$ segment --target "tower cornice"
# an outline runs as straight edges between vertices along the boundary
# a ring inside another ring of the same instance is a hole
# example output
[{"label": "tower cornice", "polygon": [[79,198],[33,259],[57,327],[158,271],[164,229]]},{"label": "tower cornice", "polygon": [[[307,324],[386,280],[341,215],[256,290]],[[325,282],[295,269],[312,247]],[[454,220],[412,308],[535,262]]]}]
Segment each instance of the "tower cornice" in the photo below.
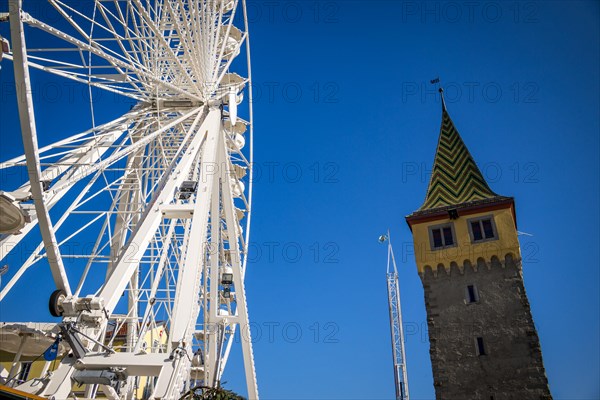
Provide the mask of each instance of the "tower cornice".
[{"label": "tower cornice", "polygon": [[514,197],[496,196],[496,197],[487,199],[477,200],[470,202],[453,205],[449,205],[432,209],[420,210],[416,211],[405,217],[407,223],[412,232],[412,226],[416,224],[439,220],[448,218],[450,212],[456,211],[458,217],[489,211],[497,210],[507,208],[511,208],[514,222],[516,227],[516,215]]}]

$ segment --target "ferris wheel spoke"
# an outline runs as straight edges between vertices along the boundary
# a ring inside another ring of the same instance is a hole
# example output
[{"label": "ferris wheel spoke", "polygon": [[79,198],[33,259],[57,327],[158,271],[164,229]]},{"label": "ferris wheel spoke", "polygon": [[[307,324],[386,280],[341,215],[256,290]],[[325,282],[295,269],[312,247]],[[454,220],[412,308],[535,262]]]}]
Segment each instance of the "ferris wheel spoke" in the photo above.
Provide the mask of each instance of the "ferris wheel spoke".
[{"label": "ferris wheel spoke", "polygon": [[177,0],[177,8],[170,2],[166,2],[166,6],[169,12],[172,16],[172,20],[174,21],[181,40],[188,53],[186,59],[190,64],[191,68],[193,71],[194,76],[201,76],[201,67],[196,57],[194,57],[192,53],[194,49],[193,33],[189,32],[182,24],[182,21],[185,22],[185,14],[179,11],[186,9],[182,1],[183,0]]},{"label": "ferris wheel spoke", "polygon": [[[40,259],[40,255],[44,247],[43,243],[41,242],[22,265],[17,272],[5,286],[0,293],[0,301],[7,295],[20,278],[27,270],[31,266]],[[72,203],[61,217],[55,224],[55,229],[58,230],[67,219],[72,211],[77,208],[85,194],[98,178],[100,174],[96,174],[87,184],[83,191],[78,194]],[[2,241],[2,255],[4,256],[8,254],[11,249],[16,247],[16,243],[9,241]],[[24,234],[20,235],[12,235],[7,238],[22,238]]]},{"label": "ferris wheel spoke", "polygon": [[127,53],[129,57],[134,57],[138,65],[150,65],[150,61],[152,52],[151,48],[148,43],[148,35],[141,31],[136,16],[137,15],[130,2],[126,2],[126,14],[124,15],[119,1],[113,0],[114,12],[110,10],[104,2],[97,2],[101,12],[108,25],[112,27],[114,26],[110,21],[111,16],[124,32],[119,35],[114,28],[115,36],[124,37],[129,46],[129,50],[125,50],[125,45],[121,41],[119,42],[123,52]]},{"label": "ferris wheel spoke", "polygon": [[[88,139],[85,137],[95,130],[89,130],[87,131],[83,132],[53,143],[44,147],[38,148],[40,154],[40,158],[45,158],[41,156],[41,155],[51,150],[58,149],[58,148],[62,149],[64,145],[72,145],[77,144]],[[21,165],[25,160],[25,155],[22,155],[0,163],[0,169],[8,168]],[[123,116],[118,118],[118,119],[98,127],[95,129],[101,129],[104,127],[122,120],[126,117]],[[102,135],[106,135],[106,133],[103,134],[99,133],[94,136],[99,139]],[[74,151],[75,146],[67,151],[70,152]],[[83,147],[86,148],[85,144]]]},{"label": "ferris wheel spoke", "polygon": [[[142,257],[148,247],[150,239],[158,227],[162,218],[162,213],[158,210],[153,210],[150,213],[145,215],[136,228],[135,232],[128,242],[130,244],[125,246],[118,262],[114,268],[109,279],[101,292],[101,297],[105,298],[105,308],[110,314],[116,305],[130,277],[135,270],[136,264]],[[154,199],[153,203],[157,204],[168,203],[168,199],[172,197],[176,187],[180,185],[186,177],[187,173],[193,162],[194,156],[198,150],[204,137],[203,133],[194,137],[192,142],[179,162],[179,170],[183,172],[174,176],[173,171],[162,179],[164,183],[159,196]],[[203,131],[204,122],[199,131]],[[135,247],[130,245],[135,242]],[[174,179],[166,179],[170,177]]]},{"label": "ferris wheel spoke", "polygon": [[[116,40],[123,55],[125,55],[130,62],[135,65],[143,65],[141,58],[140,60],[139,48],[131,38],[130,34],[131,32],[129,28],[122,19],[120,19],[112,13],[101,3],[96,3],[101,14],[110,31]],[[116,27],[111,21],[110,16],[112,16],[121,26],[125,31],[125,37],[122,36],[117,32]],[[119,14],[122,17],[121,9],[118,7]],[[124,42],[128,44],[130,50],[127,49]]]},{"label": "ferris wheel spoke", "polygon": [[[143,101],[145,97],[145,91],[136,84],[136,79],[132,78],[128,78],[125,86],[123,80],[127,76],[125,73],[109,74],[96,74],[92,76],[93,81],[89,79],[90,75],[86,73],[80,73],[73,71],[67,71],[58,67],[54,67],[47,65],[43,65],[30,60],[35,59],[30,56],[29,66],[76,82],[98,88],[113,93],[139,101]],[[82,66],[75,67],[81,70],[86,70],[89,68]],[[57,63],[53,60],[50,60],[51,63]],[[11,57],[9,54],[7,58]]]},{"label": "ferris wheel spoke", "polygon": [[[81,291],[90,271],[90,270],[96,259],[95,257],[90,257],[87,262],[84,270],[82,274],[78,285],[74,293],[74,296],[79,297]],[[97,254],[101,251],[100,247],[102,243],[102,240],[107,229],[110,229],[109,219],[109,215],[110,214],[106,213],[106,219],[103,225],[95,242],[92,250],[92,254]],[[110,240],[106,240],[103,248],[104,248],[112,244]],[[110,209],[114,209],[114,205],[117,199],[113,199],[112,205]],[[107,267],[107,275],[110,270],[110,263]],[[108,237],[111,237],[110,232],[109,233]],[[109,257],[109,260],[112,260],[112,257]],[[112,245],[110,250],[113,250]],[[117,214],[117,218],[118,216],[121,214]]]},{"label": "ferris wheel spoke", "polygon": [[[61,189],[52,191],[46,190],[41,194],[43,202],[47,211],[49,211],[72,189],[73,185],[63,185],[63,183],[78,175],[80,165],[92,164],[102,157],[104,153],[108,151],[114,142],[115,136],[119,135],[113,131],[99,137],[98,141],[94,139],[90,140],[95,143],[93,147],[91,144],[82,146],[83,153],[77,154],[69,154],[61,159],[55,164],[39,172],[39,182],[48,182],[48,185],[53,180],[62,175],[56,184]],[[20,211],[28,216],[28,218],[19,229],[20,235],[6,235],[0,239],[0,260],[9,254],[16,246],[27,234],[30,230],[38,224],[38,211],[24,204],[20,206]],[[13,192],[7,193],[17,200],[26,200],[32,196],[32,185],[28,182]],[[80,198],[79,196],[70,208],[68,209],[72,211],[74,207],[78,205]],[[49,149],[60,148],[50,146]],[[93,183],[97,178],[95,176]]]},{"label": "ferris wheel spoke", "polygon": [[[84,51],[89,52],[99,57],[107,62],[116,69],[121,68],[129,71],[135,75],[145,78],[165,90],[184,95],[197,100],[201,100],[201,97],[185,89],[166,81],[160,79],[148,72],[146,68],[140,68],[130,64],[127,62],[107,53],[102,49],[88,44],[65,33],[27,14],[23,14],[22,18],[28,25],[33,26],[59,38]],[[71,78],[71,74],[63,72],[63,76]],[[56,73],[56,69],[48,68],[47,71]]]},{"label": "ferris wheel spoke", "polygon": [[239,322],[243,329],[247,329],[246,335],[242,335],[242,345],[247,385],[251,394],[257,392],[251,336],[250,335],[248,311],[246,301],[245,288],[243,278],[243,268],[239,255],[241,250],[239,246],[238,239],[242,235],[238,228],[239,222],[237,221],[234,210],[232,182],[229,180],[222,185],[225,199],[224,210],[226,224],[231,252],[236,256],[231,258],[233,277],[233,281],[235,288],[239,295],[236,299],[236,310],[239,318]]},{"label": "ferris wheel spoke", "polygon": [[[80,34],[86,41],[118,58],[142,69],[146,66],[138,60],[137,51],[128,51],[124,45],[125,38],[118,33],[108,17],[107,9],[103,2],[94,1],[94,8],[99,10],[107,26],[102,24],[94,18],[88,17],[73,7],[67,5],[63,2],[59,0],[51,0],[51,3],[58,11]],[[103,31],[108,33],[111,37],[100,37],[94,39],[84,31],[84,30],[65,10],[66,8],[70,13],[74,13],[86,21],[91,24],[90,33],[96,25]],[[100,43],[105,41],[117,43],[120,51],[116,51]],[[127,32],[131,32],[125,22],[117,20]],[[120,68],[116,68],[117,72],[129,78],[125,71]],[[129,79],[128,79],[137,90],[142,90]],[[118,8],[120,12],[120,6],[117,4]],[[132,45],[131,40],[128,44]]]},{"label": "ferris wheel spoke", "polygon": [[[42,171],[42,179],[51,179],[63,174],[56,184],[55,191],[48,191],[44,193],[44,200],[50,210],[74,185],[64,183],[71,180],[75,177],[80,177],[79,167],[93,165],[110,147],[114,147],[115,139],[121,135],[123,123],[127,118],[122,117],[109,124],[104,125],[96,137],[96,132],[93,132],[93,138],[81,148],[89,149],[76,157],[68,156],[60,159],[55,167],[50,167]],[[104,192],[111,192],[110,187],[122,179],[118,177],[115,182],[106,182],[103,188],[89,194],[90,184],[84,189],[62,217],[61,224],[65,217],[70,214],[74,215],[88,212],[76,210]],[[9,235],[3,238],[2,242],[3,256],[7,254],[25,235],[37,223],[37,219],[33,213],[30,221],[21,231],[22,235]],[[81,134],[73,136],[74,140],[65,140],[56,145],[47,146],[46,150],[62,149],[65,144],[69,146],[77,141],[86,139]],[[26,184],[12,194],[18,198],[27,198],[30,194],[30,185]],[[105,177],[104,170],[99,170],[91,182],[95,182],[98,177]],[[138,215],[140,210],[133,208],[132,213]],[[131,205],[130,199],[124,203]],[[55,227],[55,231],[59,229],[60,224]],[[105,228],[100,231],[101,237]],[[13,161],[21,161],[21,157]],[[133,204],[139,204],[135,200]],[[93,147],[91,142],[96,143]],[[118,216],[123,215],[118,212]]]},{"label": "ferris wheel spoke", "polygon": [[[124,68],[128,70],[133,70],[136,74],[141,75],[148,74],[148,68],[142,64],[127,64],[130,60],[111,49],[105,46],[100,45],[98,41],[89,37],[84,33],[84,38],[88,43],[78,39],[33,17],[27,13],[23,13],[22,18],[24,23],[42,30],[75,47],[67,48],[50,48],[46,49],[42,48],[36,50],[37,52],[44,50],[52,52],[69,51],[82,51],[89,52],[102,59],[108,62],[111,67],[118,68]],[[78,64],[76,65],[82,68],[88,68],[90,65]],[[60,60],[56,60],[56,64],[60,64]]]},{"label": "ferris wheel spoke", "polygon": [[210,49],[210,53],[214,55],[213,59],[214,61],[214,65],[218,65],[220,61],[218,54],[219,54],[218,50],[217,50],[219,42],[221,38],[223,25],[222,22],[224,9],[222,1],[218,3],[214,2],[214,20],[218,22],[213,25],[214,29],[212,34],[210,38],[212,41]]},{"label": "ferris wheel spoke", "polygon": [[146,136],[142,139],[129,146],[126,147],[104,160],[92,165],[82,166],[78,174],[63,182],[54,186],[51,191],[54,193],[64,188],[72,185],[89,175],[99,170],[101,170],[113,164],[130,154],[136,150],[145,146],[157,137],[182,122],[199,113],[200,109],[194,109],[159,129]]},{"label": "ferris wheel spoke", "polygon": [[[76,9],[67,5],[63,2],[59,0],[49,0],[50,3],[69,24],[87,41],[94,46],[103,50],[114,56],[139,67],[143,69],[143,65],[134,60],[122,45],[121,41],[123,38],[118,35],[109,21],[105,18],[108,26],[104,26],[95,19],[95,12],[98,8],[103,11],[102,3],[94,2],[94,16],[91,18],[80,12]],[[113,38],[101,38],[93,39],[91,36],[95,26],[110,34]],[[90,24],[89,34],[72,18],[73,14],[83,19]],[[101,44],[101,41],[116,41],[120,46],[121,52],[114,51],[108,47]],[[117,72],[122,75],[127,76],[122,68],[116,68]],[[68,15],[67,10],[72,14]],[[140,88],[134,85],[138,90]]]},{"label": "ferris wheel spoke", "polygon": [[[165,246],[163,246],[160,257],[153,279],[148,296],[149,302],[156,302],[157,292],[167,264],[167,259],[175,232],[175,228],[177,224],[177,220],[170,220],[168,231],[165,237]],[[154,309],[150,304],[146,309],[143,317],[139,337],[144,337],[149,327],[148,321]],[[133,351],[135,353],[139,351],[142,341],[138,341]]]},{"label": "ferris wheel spoke", "polygon": [[[222,31],[224,27],[226,32],[220,32],[219,39],[216,43],[218,47],[218,53],[217,61],[213,70],[211,81],[218,85],[217,77],[219,76],[220,71],[227,70],[232,61],[239,53],[243,36],[240,30],[233,25],[233,19],[235,15],[235,8],[227,24],[220,26]],[[220,41],[220,46],[218,45]]]},{"label": "ferris wheel spoke", "polygon": [[[76,9],[59,0],[49,0],[54,7],[85,39],[106,51],[110,52],[117,57],[123,56],[124,60],[142,69],[143,65],[138,59],[136,52],[127,51],[122,42],[126,39],[118,34],[114,26],[108,17],[105,6],[100,2],[94,2],[94,7],[99,10],[107,26],[100,24],[95,18],[90,18]],[[113,38],[104,38],[93,40],[84,30],[64,9],[79,16],[91,24],[90,31],[93,31],[93,27],[97,26],[104,31],[110,34]],[[120,52],[113,51],[107,47],[100,45],[100,40],[106,41],[107,40],[117,42]],[[126,75],[124,70],[117,68],[118,73]],[[130,80],[129,80],[138,91],[141,89]],[[128,29],[126,25],[121,26]]]},{"label": "ferris wheel spoke", "polygon": [[170,65],[175,65],[180,73],[191,87],[195,87],[195,83],[189,75],[187,69],[183,66],[180,58],[174,53],[172,48],[166,41],[161,33],[158,29],[148,13],[144,8],[140,0],[133,0],[136,5],[138,6],[138,10],[141,18],[145,21],[147,27],[150,29],[162,46],[161,45],[161,50],[167,52],[170,60]]}]

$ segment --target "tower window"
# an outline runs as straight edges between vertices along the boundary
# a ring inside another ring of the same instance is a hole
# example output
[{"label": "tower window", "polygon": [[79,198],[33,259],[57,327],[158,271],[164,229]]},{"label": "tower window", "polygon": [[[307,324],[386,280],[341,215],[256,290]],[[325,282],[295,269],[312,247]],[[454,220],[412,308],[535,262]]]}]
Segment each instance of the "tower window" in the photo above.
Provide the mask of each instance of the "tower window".
[{"label": "tower window", "polygon": [[432,250],[443,249],[441,248],[452,247],[456,245],[454,232],[452,224],[447,224],[443,225],[434,226],[429,228],[430,240]]},{"label": "tower window", "polygon": [[481,337],[477,337],[476,340],[476,345],[477,355],[482,356],[487,354],[486,351],[484,344],[483,338]]},{"label": "tower window", "polygon": [[479,301],[479,296],[477,288],[475,285],[468,285],[466,289],[465,297],[467,303],[475,303]]},{"label": "tower window", "polygon": [[473,242],[479,242],[498,239],[497,232],[494,223],[493,216],[487,216],[482,218],[472,219],[468,220],[469,229],[472,241]]}]

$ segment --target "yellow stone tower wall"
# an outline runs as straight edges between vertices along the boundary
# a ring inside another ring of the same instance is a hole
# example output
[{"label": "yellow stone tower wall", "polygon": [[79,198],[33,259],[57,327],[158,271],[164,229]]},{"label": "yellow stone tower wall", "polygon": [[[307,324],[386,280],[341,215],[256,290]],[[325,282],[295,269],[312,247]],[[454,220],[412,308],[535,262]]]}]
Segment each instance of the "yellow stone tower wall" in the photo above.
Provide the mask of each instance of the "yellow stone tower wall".
[{"label": "yellow stone tower wall", "polygon": [[[426,266],[437,272],[439,265],[449,271],[451,264],[456,263],[460,270],[467,263],[476,266],[480,258],[489,263],[494,256],[503,261],[508,254],[515,260],[520,260],[520,250],[514,216],[514,208],[511,204],[504,208],[483,210],[475,212],[461,214],[459,209],[459,218],[452,220],[448,215],[420,222],[411,223],[416,261],[419,274],[423,274]],[[492,215],[499,239],[486,241],[479,243],[472,243],[469,231],[468,223],[470,219]],[[452,223],[457,243],[456,246],[432,251],[429,234],[429,228],[433,226]]]}]

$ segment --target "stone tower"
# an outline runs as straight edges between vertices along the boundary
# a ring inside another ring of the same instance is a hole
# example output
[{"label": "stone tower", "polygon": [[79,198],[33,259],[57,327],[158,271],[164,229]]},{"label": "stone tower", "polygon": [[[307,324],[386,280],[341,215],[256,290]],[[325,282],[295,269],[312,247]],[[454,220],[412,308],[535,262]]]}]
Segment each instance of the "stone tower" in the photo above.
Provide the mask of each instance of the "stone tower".
[{"label": "stone tower", "polygon": [[475,399],[480,400],[530,400],[551,399],[538,336],[533,321],[523,282],[520,247],[517,236],[515,205],[513,198],[497,195],[489,187],[451,120],[442,97],[442,124],[431,177],[424,204],[406,218],[413,235],[417,267],[424,289],[436,399],[453,400]]}]

